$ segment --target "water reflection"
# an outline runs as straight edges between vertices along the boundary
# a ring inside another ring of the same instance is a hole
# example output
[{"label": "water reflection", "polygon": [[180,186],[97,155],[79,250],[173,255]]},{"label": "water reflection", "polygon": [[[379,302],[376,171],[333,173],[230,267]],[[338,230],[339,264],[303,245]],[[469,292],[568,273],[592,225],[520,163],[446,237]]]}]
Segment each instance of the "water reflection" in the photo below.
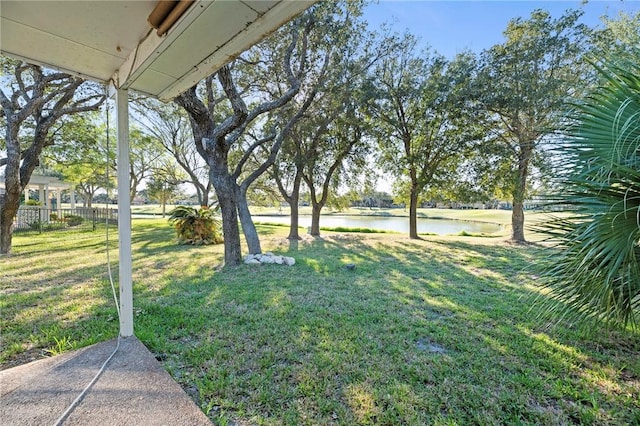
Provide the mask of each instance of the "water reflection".
[{"label": "water reflection", "polygon": [[[409,233],[409,217],[403,217],[355,216],[347,216],[332,215],[320,217],[320,227],[330,227],[367,228],[400,232],[405,233]],[[496,224],[443,219],[434,219],[418,218],[418,233],[430,233],[442,235],[453,234],[457,234],[463,231],[471,233],[481,233],[490,234],[500,231],[500,226]],[[253,218],[256,223],[268,223],[289,224],[290,220],[289,216],[267,215],[254,215]],[[305,215],[299,216],[299,225],[303,227],[307,227],[311,225],[311,216]]]}]

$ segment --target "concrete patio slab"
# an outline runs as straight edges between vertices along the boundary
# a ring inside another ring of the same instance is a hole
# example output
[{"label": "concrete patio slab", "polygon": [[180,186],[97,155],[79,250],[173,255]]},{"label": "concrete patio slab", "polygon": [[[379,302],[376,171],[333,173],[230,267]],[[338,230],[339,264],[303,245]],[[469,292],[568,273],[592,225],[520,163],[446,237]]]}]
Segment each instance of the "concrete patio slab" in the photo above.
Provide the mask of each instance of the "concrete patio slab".
[{"label": "concrete patio slab", "polygon": [[[211,425],[212,423],[162,367],[147,348],[135,337],[121,338],[120,347],[100,377],[62,424],[68,425]],[[37,361],[0,372],[0,424],[5,425],[53,425],[91,381],[115,348],[118,340],[112,340],[58,356]]]}]

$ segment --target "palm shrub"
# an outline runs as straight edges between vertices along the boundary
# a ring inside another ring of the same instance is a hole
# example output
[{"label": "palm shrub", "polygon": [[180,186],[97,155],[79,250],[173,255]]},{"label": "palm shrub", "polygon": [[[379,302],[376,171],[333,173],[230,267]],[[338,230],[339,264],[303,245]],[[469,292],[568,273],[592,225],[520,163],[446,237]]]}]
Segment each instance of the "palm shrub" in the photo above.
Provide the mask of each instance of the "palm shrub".
[{"label": "palm shrub", "polygon": [[640,310],[640,65],[636,59],[634,63],[617,63],[610,61],[597,69],[602,76],[601,83],[585,101],[576,106],[576,125],[569,130],[562,147],[565,173],[561,179],[558,193],[551,202],[568,207],[572,214],[568,217],[557,217],[534,228],[546,235],[554,247],[541,277],[542,286],[547,289],[551,300],[546,306],[546,313],[576,320],[594,320],[599,323],[637,328]]},{"label": "palm shrub", "polygon": [[219,244],[223,242],[221,227],[221,222],[216,216],[214,211],[205,206],[198,209],[188,206],[178,206],[170,213],[169,222],[174,225],[180,244],[204,245],[209,244]]}]

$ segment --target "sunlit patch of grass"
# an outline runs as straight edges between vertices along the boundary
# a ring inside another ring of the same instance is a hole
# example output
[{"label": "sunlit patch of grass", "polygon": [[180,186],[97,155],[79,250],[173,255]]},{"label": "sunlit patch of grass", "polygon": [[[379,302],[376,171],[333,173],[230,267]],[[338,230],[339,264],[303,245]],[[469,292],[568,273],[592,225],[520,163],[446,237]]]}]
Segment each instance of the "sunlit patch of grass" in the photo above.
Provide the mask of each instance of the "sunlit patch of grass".
[{"label": "sunlit patch of grass", "polygon": [[372,387],[365,383],[347,385],[344,391],[346,399],[350,409],[353,413],[357,422],[360,424],[373,424],[380,413],[378,409]]}]

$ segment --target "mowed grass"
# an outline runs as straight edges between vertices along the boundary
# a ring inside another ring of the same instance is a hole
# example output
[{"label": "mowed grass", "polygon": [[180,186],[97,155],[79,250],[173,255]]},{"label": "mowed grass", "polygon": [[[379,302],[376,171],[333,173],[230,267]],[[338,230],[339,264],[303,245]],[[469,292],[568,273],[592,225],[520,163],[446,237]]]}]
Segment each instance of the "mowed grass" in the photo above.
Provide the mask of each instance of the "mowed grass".
[{"label": "mowed grass", "polygon": [[[537,294],[535,265],[538,254],[532,246],[517,246],[498,239],[429,236],[415,242],[399,234],[353,234],[325,233],[322,238],[288,242],[286,227],[260,226],[264,250],[295,257],[296,266],[269,265],[222,268],[222,246],[194,247],[176,246],[172,228],[164,220],[134,220],[133,240],[135,332],[215,424],[308,425],[537,424],[640,424],[640,334],[600,330],[588,335],[561,321],[555,328],[537,319],[530,298]],[[118,323],[107,280],[104,232],[70,232],[14,237],[14,255],[0,259],[2,368],[106,339],[117,335]],[[112,257],[117,258],[117,242],[111,241]],[[344,267],[349,262],[357,265],[353,271]],[[112,266],[117,279],[117,261]]]}]

